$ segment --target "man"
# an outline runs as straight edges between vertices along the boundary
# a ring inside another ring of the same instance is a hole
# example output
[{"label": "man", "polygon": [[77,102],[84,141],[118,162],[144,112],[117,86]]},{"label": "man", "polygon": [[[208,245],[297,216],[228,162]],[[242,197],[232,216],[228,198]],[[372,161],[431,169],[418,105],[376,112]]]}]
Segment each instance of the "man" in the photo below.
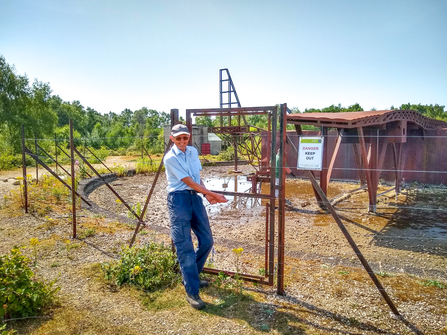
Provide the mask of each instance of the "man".
[{"label": "man", "polygon": [[[206,211],[201,198],[197,193],[202,193],[207,200],[212,204],[228,202],[224,196],[210,191],[205,187],[200,177],[200,173],[202,169],[197,150],[193,147],[188,145],[190,134],[188,128],[182,124],[178,124],[171,128],[170,138],[174,144],[166,154],[164,160],[165,169],[168,183],[167,190],[168,194],[167,201],[171,227],[171,236],[175,246],[187,296],[187,300],[193,308],[200,309],[204,308],[205,304],[199,296],[199,288],[208,286],[208,282],[199,279],[199,274],[202,270],[213,245],[213,239]],[[191,235],[192,228],[198,240],[198,247],[194,250]]]}]

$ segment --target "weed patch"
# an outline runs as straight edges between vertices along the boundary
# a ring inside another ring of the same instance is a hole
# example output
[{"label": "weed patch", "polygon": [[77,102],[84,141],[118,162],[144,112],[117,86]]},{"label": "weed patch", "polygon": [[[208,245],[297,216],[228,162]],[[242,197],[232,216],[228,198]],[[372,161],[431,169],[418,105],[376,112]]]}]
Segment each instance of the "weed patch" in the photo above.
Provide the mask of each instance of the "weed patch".
[{"label": "weed patch", "polygon": [[0,311],[0,316],[6,319],[16,317],[25,317],[37,315],[45,308],[56,302],[55,294],[61,289],[54,286],[55,280],[47,284],[36,280],[33,272],[29,267],[31,260],[22,254],[20,249],[12,249],[10,255],[0,255],[0,305],[4,307]]},{"label": "weed patch", "polygon": [[136,247],[124,249],[121,254],[121,260],[117,263],[103,263],[101,267],[106,279],[113,284],[120,286],[127,284],[133,285],[146,291],[152,292],[159,289],[172,286],[179,281],[180,275],[175,271],[176,261],[176,257],[172,252],[171,248],[154,242],[150,242],[140,249]]}]

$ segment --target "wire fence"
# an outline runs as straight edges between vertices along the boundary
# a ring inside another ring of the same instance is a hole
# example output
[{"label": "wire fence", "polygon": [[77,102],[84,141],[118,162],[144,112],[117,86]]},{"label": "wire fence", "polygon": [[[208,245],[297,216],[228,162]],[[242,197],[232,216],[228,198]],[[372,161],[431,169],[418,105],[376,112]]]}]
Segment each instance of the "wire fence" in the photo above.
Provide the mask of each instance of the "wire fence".
[{"label": "wire fence", "polygon": [[[408,136],[402,148],[402,166],[393,166],[392,151],[387,148],[383,167],[373,168],[358,166],[353,158],[351,140],[345,146],[345,152],[339,152],[334,164],[333,175],[328,187],[328,198],[345,197],[335,204],[335,208],[361,250],[377,272],[402,273],[447,280],[447,189],[446,185],[447,171],[444,151],[447,135],[434,136],[424,136],[423,144],[418,143],[422,136]],[[303,178],[289,176],[286,185],[286,200],[287,206],[285,240],[286,259],[313,260],[321,262],[322,266],[343,266],[360,267],[359,261],[328,213],[323,211],[316,200],[309,181]],[[231,249],[240,246],[259,258],[259,265],[248,264],[244,265],[250,273],[256,275],[265,270],[262,258],[265,253],[265,201],[247,201],[241,197],[232,198],[227,205],[218,207],[207,206],[213,226],[217,247],[222,240],[221,251],[212,255],[212,265],[217,268],[235,269],[228,261],[231,257]],[[259,166],[245,168],[245,173],[232,180],[225,176],[225,171],[208,172],[204,180],[216,187],[220,182],[222,190],[237,189],[243,192],[251,187],[251,183],[242,183],[242,179],[259,170]],[[238,153],[242,160],[247,153],[257,157],[259,161],[269,156],[265,148],[266,136],[261,134],[244,133],[236,135],[236,144],[247,143]],[[162,180],[154,195],[157,200],[150,207],[146,216],[148,222],[159,221],[151,225],[165,229],[161,235],[168,236],[168,219],[164,201],[165,194],[164,185]],[[379,180],[376,213],[368,213],[368,194],[366,190],[350,193],[361,186],[357,175],[370,171],[380,172],[384,178]],[[286,151],[287,165],[277,167],[282,170],[291,167],[295,175],[300,172],[294,168],[297,156],[297,137],[291,133]],[[386,173],[402,173],[401,190],[389,190],[392,181]],[[143,203],[149,184],[128,199],[131,204]],[[115,210],[110,194],[96,200],[114,214]],[[193,142],[198,150],[202,150],[202,144],[209,144],[209,136],[194,136]],[[431,184],[425,183],[426,176],[440,175],[441,183]],[[291,276],[297,268],[293,263],[286,262],[287,275]],[[330,134],[324,140],[334,141],[339,137]],[[222,151],[223,140],[215,145]],[[411,144],[412,137],[418,141]],[[381,138],[375,135],[374,140]]]}]

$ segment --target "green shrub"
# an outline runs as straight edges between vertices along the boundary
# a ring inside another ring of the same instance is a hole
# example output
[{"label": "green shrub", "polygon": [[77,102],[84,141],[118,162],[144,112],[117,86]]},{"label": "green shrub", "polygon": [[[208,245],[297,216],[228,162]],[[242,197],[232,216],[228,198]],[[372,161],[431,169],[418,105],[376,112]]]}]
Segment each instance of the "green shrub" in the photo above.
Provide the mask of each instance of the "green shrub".
[{"label": "green shrub", "polygon": [[173,253],[170,247],[167,247],[162,244],[151,242],[140,248],[135,247],[125,249],[121,254],[121,260],[117,263],[111,264],[107,263],[103,263],[101,267],[106,279],[112,283],[121,286],[127,283],[147,291],[152,291],[173,285],[179,280],[180,276],[175,272],[176,261],[176,257]]},{"label": "green shrub", "polygon": [[112,152],[113,155],[118,156],[125,156],[127,151],[127,149],[123,147],[121,147],[117,149]]},{"label": "green shrub", "polygon": [[0,156],[0,170],[10,170],[18,168],[22,166],[22,159],[21,155],[12,155],[4,154]]},{"label": "green shrub", "polygon": [[136,156],[141,155],[141,150],[138,151],[138,148],[134,145],[133,145],[128,148],[127,147],[126,154],[128,156]]},{"label": "green shrub", "polygon": [[54,286],[56,279],[48,284],[37,281],[32,270],[29,267],[31,260],[22,254],[19,249],[12,249],[10,255],[0,255],[0,306],[4,306],[0,311],[0,317],[6,318],[34,316],[55,302],[55,294],[61,289]]},{"label": "green shrub", "polygon": [[234,160],[234,147],[229,146],[226,150],[220,152],[218,156],[217,155],[217,160],[220,161],[229,161]]},{"label": "green shrub", "polygon": [[16,334],[16,331],[12,329],[8,331],[5,330],[5,329],[7,325],[5,324],[2,326],[0,326],[1,335],[11,335]]},{"label": "green shrub", "polygon": [[136,167],[136,173],[146,173],[153,172],[157,171],[158,167],[158,164],[154,164],[154,162],[146,158],[140,158],[137,160]]},{"label": "green shrub", "polygon": [[[134,213],[135,213],[139,216],[141,216],[142,210],[141,203],[139,202],[137,202],[137,204],[131,206],[132,209]],[[129,209],[127,212],[127,217],[133,219],[137,219],[137,218]],[[143,220],[145,219],[143,218],[142,218]]]},{"label": "green shrub", "polygon": [[[105,147],[106,146],[101,146],[101,148],[96,150],[92,148],[90,148],[97,158],[98,158],[102,161],[104,161],[110,153],[110,150]],[[92,158],[92,159],[88,161],[91,163],[98,163],[100,162],[95,160],[97,159]]]}]

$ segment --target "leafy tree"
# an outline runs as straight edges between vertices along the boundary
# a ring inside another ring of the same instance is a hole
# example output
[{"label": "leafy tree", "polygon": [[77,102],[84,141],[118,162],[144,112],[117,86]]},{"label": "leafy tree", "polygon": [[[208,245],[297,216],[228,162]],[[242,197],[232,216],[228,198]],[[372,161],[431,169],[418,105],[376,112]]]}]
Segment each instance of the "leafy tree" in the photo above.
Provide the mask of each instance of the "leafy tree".
[{"label": "leafy tree", "polygon": [[408,103],[409,104],[402,104],[399,109],[406,110],[415,110],[428,117],[444,121],[447,121],[447,111],[444,110],[445,106],[441,106],[437,104],[433,105],[412,104]]},{"label": "leafy tree", "polygon": [[6,149],[13,153],[17,153],[21,151],[21,126],[24,125],[27,137],[42,136],[49,135],[53,130],[57,122],[57,115],[51,110],[50,105],[51,90],[49,84],[36,81],[30,87],[28,77],[16,74],[15,68],[6,63],[4,56],[0,56],[0,127],[4,129],[8,135],[4,137],[5,141]]},{"label": "leafy tree", "polygon": [[197,125],[201,125],[205,126],[212,127],[214,126],[213,121],[213,119],[209,116],[198,116],[200,117],[196,117],[195,122]]}]

